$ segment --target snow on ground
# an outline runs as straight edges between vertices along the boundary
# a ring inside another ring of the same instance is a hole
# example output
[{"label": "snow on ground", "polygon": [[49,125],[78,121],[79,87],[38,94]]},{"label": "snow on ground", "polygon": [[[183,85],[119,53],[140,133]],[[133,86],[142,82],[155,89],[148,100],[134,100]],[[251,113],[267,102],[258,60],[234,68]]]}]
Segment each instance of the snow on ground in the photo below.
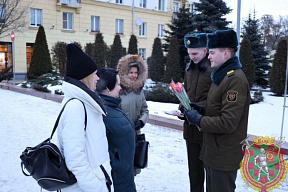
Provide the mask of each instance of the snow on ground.
[{"label": "snow on ground", "polygon": [[[27,146],[34,146],[49,137],[56,118],[60,109],[60,103],[55,102],[6,90],[0,89],[1,98],[0,103],[1,109],[0,146],[2,150],[1,156],[0,173],[0,192],[38,192],[40,189],[35,180],[30,177],[23,176],[20,166],[20,154]],[[146,138],[150,142],[148,167],[141,172],[135,179],[138,192],[185,192],[189,191],[189,186],[187,162],[185,142],[180,131],[158,126],[148,124],[142,129],[146,134]],[[259,104],[250,105],[249,127],[247,133],[261,136],[272,136],[279,137],[282,120],[283,104],[283,97],[271,97],[268,93],[264,93],[265,101]],[[153,102],[148,102],[150,113],[176,119],[177,117],[165,114],[164,111],[168,111],[177,110],[178,104],[168,104]],[[254,191],[250,189],[247,190],[243,187],[244,183],[239,172],[238,172],[236,192]],[[288,191],[288,178],[284,182],[284,187],[280,187],[273,191],[278,192]],[[288,136],[287,127],[282,135]],[[288,120],[288,114],[285,113],[286,120]],[[56,141],[56,137],[52,140]]]}]

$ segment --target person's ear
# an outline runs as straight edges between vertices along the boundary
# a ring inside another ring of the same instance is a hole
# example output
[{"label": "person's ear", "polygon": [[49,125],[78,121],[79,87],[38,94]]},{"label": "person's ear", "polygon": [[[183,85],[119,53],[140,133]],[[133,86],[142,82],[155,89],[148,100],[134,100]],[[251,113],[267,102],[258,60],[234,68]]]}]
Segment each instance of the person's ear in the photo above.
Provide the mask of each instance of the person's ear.
[{"label": "person's ear", "polygon": [[230,57],[230,51],[227,49],[225,49],[224,52],[224,57],[225,59],[229,59]]}]

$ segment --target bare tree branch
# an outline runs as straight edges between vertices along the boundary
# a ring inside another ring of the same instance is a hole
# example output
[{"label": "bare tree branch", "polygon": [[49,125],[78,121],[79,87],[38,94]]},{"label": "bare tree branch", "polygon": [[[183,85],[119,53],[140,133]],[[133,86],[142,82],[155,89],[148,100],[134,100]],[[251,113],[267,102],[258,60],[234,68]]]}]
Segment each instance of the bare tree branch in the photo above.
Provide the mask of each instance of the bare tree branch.
[{"label": "bare tree branch", "polygon": [[29,9],[32,2],[25,2],[22,0],[0,0],[0,38],[2,38],[8,36],[10,31],[14,30],[16,32],[22,32],[23,28],[26,26],[29,21],[30,20],[26,20],[25,16],[29,13]]}]

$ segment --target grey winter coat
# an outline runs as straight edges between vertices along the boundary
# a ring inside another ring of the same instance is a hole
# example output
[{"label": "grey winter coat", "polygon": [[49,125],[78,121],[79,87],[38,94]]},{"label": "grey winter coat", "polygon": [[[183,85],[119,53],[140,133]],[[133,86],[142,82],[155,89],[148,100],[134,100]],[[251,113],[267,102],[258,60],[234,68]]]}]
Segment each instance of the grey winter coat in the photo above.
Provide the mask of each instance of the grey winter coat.
[{"label": "grey winter coat", "polygon": [[[127,55],[120,59],[117,67],[119,71],[120,80],[122,89],[120,92],[120,96],[122,100],[121,106],[126,113],[135,124],[137,120],[141,120],[143,122],[144,126],[148,120],[149,116],[149,112],[145,96],[144,97],[143,87],[147,78],[148,73],[147,68],[147,64],[140,56],[136,55]],[[128,76],[128,72],[130,68],[128,64],[133,62],[140,63],[139,68],[138,78],[135,82],[131,82]]]}]

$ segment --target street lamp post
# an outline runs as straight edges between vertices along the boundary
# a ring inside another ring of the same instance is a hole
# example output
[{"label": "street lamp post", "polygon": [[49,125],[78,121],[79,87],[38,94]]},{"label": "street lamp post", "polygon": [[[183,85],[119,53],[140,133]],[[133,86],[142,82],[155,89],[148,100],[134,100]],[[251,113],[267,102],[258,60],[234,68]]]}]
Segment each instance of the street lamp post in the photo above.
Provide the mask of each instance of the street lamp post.
[{"label": "street lamp post", "polygon": [[135,13],[134,0],[132,2],[132,35],[134,35],[134,17]]},{"label": "street lamp post", "polygon": [[[240,17],[241,13],[240,15],[241,11],[241,0],[238,0],[237,9],[237,33],[239,43],[240,41]],[[239,50],[236,54],[239,58]]]}]

